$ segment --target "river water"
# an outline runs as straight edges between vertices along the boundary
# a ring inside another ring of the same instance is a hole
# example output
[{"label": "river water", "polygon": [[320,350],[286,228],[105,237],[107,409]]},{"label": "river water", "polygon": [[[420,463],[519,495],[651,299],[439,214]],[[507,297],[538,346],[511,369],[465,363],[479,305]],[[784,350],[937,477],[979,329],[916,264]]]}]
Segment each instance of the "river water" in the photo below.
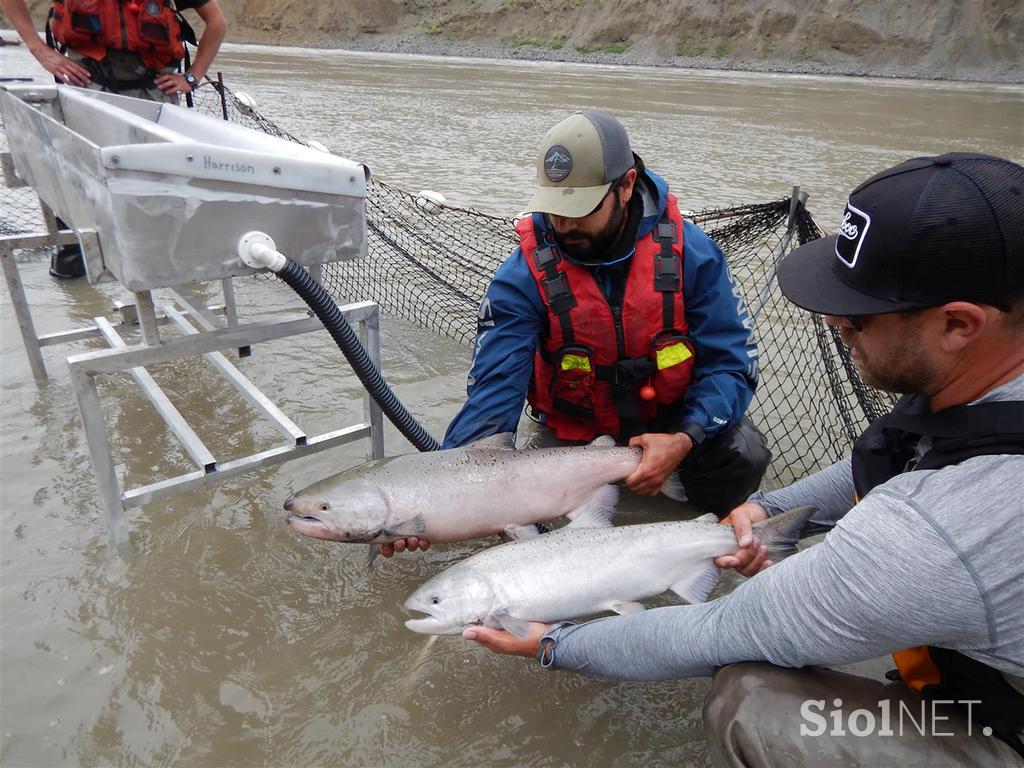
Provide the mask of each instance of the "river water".
[{"label": "river water", "polygon": [[[131,555],[111,557],[64,356],[98,346],[94,341],[44,350],[52,379],[40,387],[32,379],[5,291],[0,322],[2,505],[2,621],[0,681],[0,764],[7,766],[93,765],[288,766],[339,765],[702,765],[707,760],[700,713],[707,680],[614,685],[540,670],[534,663],[493,656],[453,636],[431,642],[404,629],[401,603],[424,579],[486,543],[443,546],[366,568],[364,549],[302,539],[283,527],[280,504],[291,490],[363,460],[364,446],[350,446],[131,511]],[[847,191],[868,175],[909,156],[964,149],[1024,158],[1024,101],[1018,87],[525,63],[226,46],[217,62],[230,86],[254,95],[262,112],[286,129],[369,165],[379,178],[406,189],[436,189],[458,203],[501,214],[514,214],[530,195],[534,148],[549,125],[573,110],[596,107],[617,114],[630,130],[637,153],[669,180],[687,208],[777,199],[801,183],[822,226],[834,226]],[[361,389],[323,333],[260,348],[239,366],[310,433],[352,424],[361,414]],[[388,317],[383,326],[384,370],[401,399],[439,437],[461,402],[469,350]],[[154,374],[222,461],[271,447],[278,436],[197,364],[155,368]],[[191,469],[130,381],[111,377],[101,389],[121,475],[133,487]],[[123,294],[114,286],[96,292],[82,281],[56,283],[41,256],[19,264],[40,333],[86,324]],[[241,281],[242,316],[297,309],[296,300],[266,281]],[[42,76],[24,48],[0,47],[0,76]],[[627,499],[627,523],[645,517],[644,504]],[[388,453],[411,450],[389,428]]]}]

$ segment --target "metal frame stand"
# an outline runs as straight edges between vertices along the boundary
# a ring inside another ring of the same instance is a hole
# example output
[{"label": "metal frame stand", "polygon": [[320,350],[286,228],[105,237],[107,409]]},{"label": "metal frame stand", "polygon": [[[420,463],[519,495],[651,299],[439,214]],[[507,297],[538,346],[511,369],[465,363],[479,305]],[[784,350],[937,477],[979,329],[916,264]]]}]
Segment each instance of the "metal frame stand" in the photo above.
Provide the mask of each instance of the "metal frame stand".
[{"label": "metal frame stand", "polygon": [[[101,501],[112,543],[119,544],[128,540],[127,510],[177,493],[211,485],[242,474],[295,459],[364,438],[369,438],[369,458],[383,458],[383,412],[367,393],[365,397],[363,422],[319,435],[307,435],[236,368],[221,351],[324,329],[318,318],[305,316],[206,331],[197,330],[182,312],[167,304],[160,306],[161,313],[186,334],[154,345],[127,346],[111,323],[104,318],[95,318],[97,329],[112,348],[68,357],[72,384],[77,397]],[[203,355],[258,410],[288,438],[284,445],[227,462],[219,462],[145,370],[146,366],[169,362]],[[118,480],[96,382],[98,376],[129,371],[197,466],[195,471],[123,491]],[[340,307],[347,320],[357,326],[357,331],[371,359],[379,368],[379,309],[375,302],[363,302]]]},{"label": "metal frame stand", "polygon": [[[48,378],[41,347],[96,337],[104,338],[110,349],[74,355],[67,358],[111,542],[117,546],[128,541],[127,510],[147,503],[368,437],[368,458],[383,458],[383,412],[367,392],[364,396],[363,422],[319,435],[307,435],[222,354],[224,350],[237,349],[241,356],[248,356],[252,344],[323,330],[320,319],[304,314],[285,319],[241,325],[238,321],[232,278],[221,280],[224,305],[208,306],[185,285],[169,289],[181,311],[171,302],[156,302],[151,291],[134,293],[135,303],[118,305],[122,318],[117,324],[104,317],[94,317],[92,326],[38,336],[14,256],[15,250],[80,242],[74,232],[58,231],[53,212],[40,200],[48,232],[0,236],[0,260],[33,375],[40,384]],[[147,371],[145,366],[204,356],[214,368],[283,434],[286,442],[278,447],[227,462],[218,461]],[[123,489],[118,478],[96,383],[97,376],[129,372],[198,468],[193,471],[135,488]],[[357,326],[357,333],[371,360],[380,369],[380,310],[375,302],[363,302],[340,307],[347,320]],[[100,248],[95,232],[83,232],[81,242],[86,259]],[[141,329],[143,344],[129,345],[122,336],[122,331]],[[173,325],[182,335],[167,339],[160,337],[160,326]],[[310,272],[319,279],[319,269],[313,267]],[[8,187],[17,178],[8,174]]]}]

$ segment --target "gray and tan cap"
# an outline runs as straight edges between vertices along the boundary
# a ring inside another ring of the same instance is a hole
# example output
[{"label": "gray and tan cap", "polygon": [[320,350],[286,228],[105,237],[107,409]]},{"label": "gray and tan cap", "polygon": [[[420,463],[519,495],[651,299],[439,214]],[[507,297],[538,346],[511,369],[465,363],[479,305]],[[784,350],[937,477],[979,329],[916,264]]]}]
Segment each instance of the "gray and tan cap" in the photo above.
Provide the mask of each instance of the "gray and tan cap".
[{"label": "gray and tan cap", "polygon": [[561,121],[548,131],[541,143],[537,158],[537,174],[539,185],[524,212],[539,212],[574,218],[586,216],[600,204],[613,182],[634,166],[634,158],[625,128],[615,118],[597,111],[585,111],[571,116]]}]

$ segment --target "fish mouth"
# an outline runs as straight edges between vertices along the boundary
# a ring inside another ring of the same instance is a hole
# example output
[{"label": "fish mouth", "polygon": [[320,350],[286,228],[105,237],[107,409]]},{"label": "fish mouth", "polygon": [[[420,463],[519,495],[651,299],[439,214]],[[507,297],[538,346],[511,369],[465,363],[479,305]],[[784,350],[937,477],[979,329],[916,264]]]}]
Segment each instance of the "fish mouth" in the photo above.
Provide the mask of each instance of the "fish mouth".
[{"label": "fish mouth", "polygon": [[286,517],[286,524],[297,532],[310,537],[325,540],[347,543],[368,543],[375,542],[384,532],[380,529],[363,533],[339,532],[317,517],[312,515],[291,514]]},{"label": "fish mouth", "polygon": [[417,633],[434,635],[449,634],[461,634],[464,624],[454,625],[449,621],[425,608],[410,604],[411,600],[402,607],[414,616],[405,622],[405,626],[410,630]]},{"label": "fish mouth", "polygon": [[321,520],[313,516],[307,515],[290,514],[286,518],[287,525],[297,532],[310,537],[325,540],[339,540],[338,536]]},{"label": "fish mouth", "polygon": [[440,635],[447,634],[460,634],[463,630],[463,625],[454,626],[443,621],[433,616],[428,616],[423,618],[416,618],[410,619],[405,622],[405,626],[411,631],[422,634]]}]

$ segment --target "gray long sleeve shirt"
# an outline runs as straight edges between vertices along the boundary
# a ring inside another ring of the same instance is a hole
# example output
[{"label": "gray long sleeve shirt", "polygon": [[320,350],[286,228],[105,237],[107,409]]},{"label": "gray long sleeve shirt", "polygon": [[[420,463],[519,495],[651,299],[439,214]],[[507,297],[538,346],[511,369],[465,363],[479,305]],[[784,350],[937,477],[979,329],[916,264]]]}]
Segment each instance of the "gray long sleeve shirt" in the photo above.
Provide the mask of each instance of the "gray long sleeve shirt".
[{"label": "gray long sleeve shirt", "polygon": [[[813,522],[834,526],[823,541],[747,580],[731,594],[705,604],[658,608],[635,615],[553,626],[545,637],[555,641],[543,664],[610,679],[651,680],[708,675],[714,667],[741,661],[764,660],[783,667],[844,664],[923,644],[955,649],[1012,676],[1024,676],[1024,456],[978,456],[954,466],[901,474],[872,490],[856,507],[849,459],[845,460],[788,487],[752,497],[772,514],[808,503],[820,509]],[[1024,375],[986,394],[980,401],[1024,401]]]}]

